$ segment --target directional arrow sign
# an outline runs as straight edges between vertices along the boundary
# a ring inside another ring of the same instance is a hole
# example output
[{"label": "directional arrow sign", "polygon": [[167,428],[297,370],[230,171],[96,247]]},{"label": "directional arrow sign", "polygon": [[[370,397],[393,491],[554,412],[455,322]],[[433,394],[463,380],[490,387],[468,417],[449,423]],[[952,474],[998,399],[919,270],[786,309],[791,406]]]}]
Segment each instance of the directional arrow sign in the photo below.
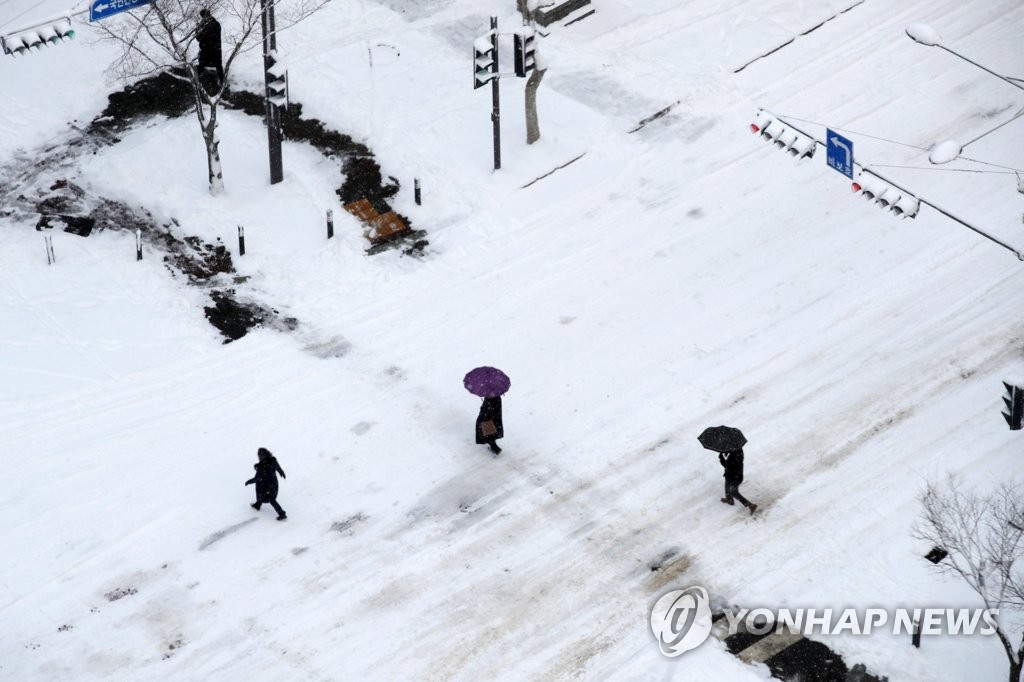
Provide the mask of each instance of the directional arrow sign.
[{"label": "directional arrow sign", "polygon": [[853,160],[853,145],[852,141],[836,133],[830,129],[827,129],[826,144],[827,153],[826,157],[827,165],[841,173],[852,179],[854,167]]},{"label": "directional arrow sign", "polygon": [[90,6],[90,14],[89,18],[90,22],[97,21],[118,13],[130,10],[143,5],[149,4],[152,0],[94,0]]}]

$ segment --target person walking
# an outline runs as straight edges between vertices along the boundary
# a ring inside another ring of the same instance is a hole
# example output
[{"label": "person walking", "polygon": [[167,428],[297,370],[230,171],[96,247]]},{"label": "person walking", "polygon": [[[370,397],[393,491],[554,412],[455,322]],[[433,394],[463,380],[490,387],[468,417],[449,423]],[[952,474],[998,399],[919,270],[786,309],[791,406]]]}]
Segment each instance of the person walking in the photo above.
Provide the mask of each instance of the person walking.
[{"label": "person walking", "polygon": [[199,48],[198,61],[198,69],[212,68],[216,70],[217,78],[216,87],[220,88],[224,80],[222,59],[221,36],[221,25],[215,20],[207,9],[203,8],[199,12],[200,19],[197,30],[197,40]]},{"label": "person walking", "polygon": [[256,472],[254,477],[246,481],[245,485],[255,484],[256,500],[251,506],[258,511],[264,503],[270,504],[278,514],[277,520],[281,521],[287,518],[286,512],[277,501],[278,485],[277,474],[279,473],[283,479],[287,477],[274,456],[266,448],[260,447],[258,451],[258,461],[254,466]]},{"label": "person walking", "polygon": [[495,441],[503,437],[502,405],[501,396],[483,398],[479,414],[476,421],[476,444],[487,444],[495,455],[502,453],[500,448]]},{"label": "person walking", "polygon": [[743,466],[744,458],[743,449],[739,449],[719,453],[719,460],[724,469],[725,487],[725,497],[721,501],[732,506],[737,499],[749,509],[751,516],[756,510],[758,506],[745,498],[739,491],[739,485],[743,482],[744,472]]}]

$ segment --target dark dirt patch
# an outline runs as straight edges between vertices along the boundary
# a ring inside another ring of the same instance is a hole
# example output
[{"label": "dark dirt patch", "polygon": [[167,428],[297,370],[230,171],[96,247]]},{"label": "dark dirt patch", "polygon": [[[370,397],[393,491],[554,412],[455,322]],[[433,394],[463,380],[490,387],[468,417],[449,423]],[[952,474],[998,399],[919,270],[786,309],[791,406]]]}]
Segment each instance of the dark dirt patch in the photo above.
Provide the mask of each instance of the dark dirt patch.
[{"label": "dark dirt patch", "polygon": [[109,136],[113,133],[122,132],[141,119],[157,115],[162,115],[172,118],[188,113],[193,104],[193,97],[190,84],[168,73],[162,73],[155,76],[138,81],[109,96],[107,106],[99,116],[91,122],[85,132]]},{"label": "dark dirt patch", "polygon": [[104,594],[104,596],[110,603],[121,599],[127,596],[133,595],[137,593],[137,589],[131,587],[125,588],[118,587]]},{"label": "dark dirt patch", "polygon": [[351,535],[355,526],[368,518],[367,516],[360,512],[340,522],[332,523],[331,530],[346,535]]},{"label": "dark dirt patch", "polygon": [[283,327],[289,330],[297,329],[298,321],[294,318],[279,318],[279,312],[256,302],[242,302],[237,299],[235,290],[214,290],[210,295],[214,305],[205,307],[204,311],[208,320],[226,337],[225,343],[242,338],[253,328],[267,326]]}]

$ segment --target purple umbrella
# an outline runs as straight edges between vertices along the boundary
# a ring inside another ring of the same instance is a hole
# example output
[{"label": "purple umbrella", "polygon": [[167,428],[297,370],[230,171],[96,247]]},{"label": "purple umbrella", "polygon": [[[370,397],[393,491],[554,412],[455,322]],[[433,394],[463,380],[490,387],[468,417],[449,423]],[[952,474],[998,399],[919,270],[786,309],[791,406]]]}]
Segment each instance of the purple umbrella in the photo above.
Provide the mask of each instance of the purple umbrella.
[{"label": "purple umbrella", "polygon": [[510,378],[502,371],[493,367],[484,366],[475,368],[464,376],[464,387],[473,394],[482,397],[499,397],[509,390],[511,383]]}]

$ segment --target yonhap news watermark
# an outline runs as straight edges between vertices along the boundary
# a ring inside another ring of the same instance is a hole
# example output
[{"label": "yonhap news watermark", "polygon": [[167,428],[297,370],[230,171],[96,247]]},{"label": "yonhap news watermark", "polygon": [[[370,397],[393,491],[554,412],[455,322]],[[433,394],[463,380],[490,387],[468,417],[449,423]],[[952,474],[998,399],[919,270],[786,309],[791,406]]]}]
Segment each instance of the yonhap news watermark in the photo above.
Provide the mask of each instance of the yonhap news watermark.
[{"label": "yonhap news watermark", "polygon": [[989,636],[996,633],[998,609],[936,607],[932,608],[782,608],[722,609],[718,617],[713,616],[707,591],[703,587],[696,586],[681,590],[672,590],[661,596],[650,610],[650,625],[663,654],[674,658],[702,644],[716,627],[721,639],[743,632],[760,636],[776,632],[807,636],[868,635],[879,632],[896,636],[965,635]]}]

